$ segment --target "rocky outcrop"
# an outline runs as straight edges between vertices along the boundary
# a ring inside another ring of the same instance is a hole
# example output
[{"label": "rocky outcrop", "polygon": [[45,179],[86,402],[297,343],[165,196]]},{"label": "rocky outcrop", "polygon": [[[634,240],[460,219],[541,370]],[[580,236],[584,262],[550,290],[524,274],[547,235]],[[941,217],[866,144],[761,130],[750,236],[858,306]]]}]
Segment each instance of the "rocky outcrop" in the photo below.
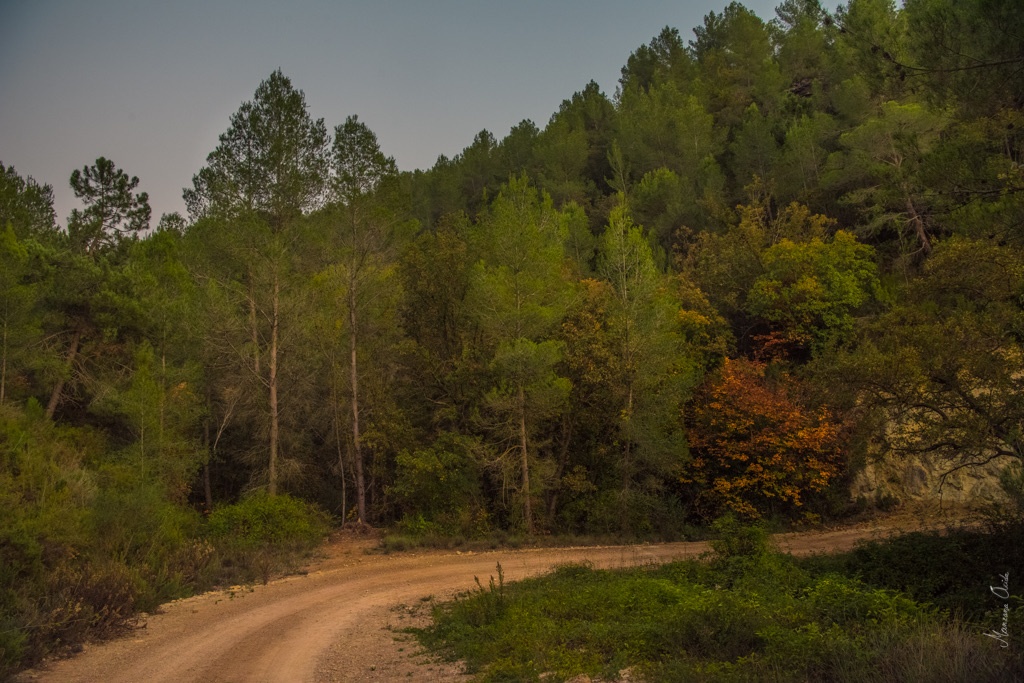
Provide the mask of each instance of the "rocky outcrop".
[{"label": "rocky outcrop", "polygon": [[950,474],[942,481],[943,475],[955,467],[956,463],[948,459],[920,457],[912,459],[898,459],[891,456],[887,456],[868,461],[864,469],[855,476],[851,486],[851,497],[855,500],[862,497],[871,503],[924,501],[932,501],[957,505],[995,501],[1003,496],[999,480],[1000,471],[1015,461],[1009,457],[997,458],[985,465],[960,469]]}]

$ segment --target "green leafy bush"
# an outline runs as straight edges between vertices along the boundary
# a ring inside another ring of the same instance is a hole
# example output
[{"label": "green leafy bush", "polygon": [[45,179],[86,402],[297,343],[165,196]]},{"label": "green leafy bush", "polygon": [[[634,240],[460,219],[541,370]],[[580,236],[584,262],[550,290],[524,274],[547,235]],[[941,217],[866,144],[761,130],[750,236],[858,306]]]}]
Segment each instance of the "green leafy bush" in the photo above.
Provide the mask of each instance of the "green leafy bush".
[{"label": "green leafy bush", "polygon": [[41,416],[0,406],[0,508],[6,513],[0,516],[0,679],[20,667],[36,663],[50,651],[118,632],[139,610],[150,610],[163,601],[190,593],[202,585],[202,571],[211,555],[197,538],[199,515],[169,499],[164,485],[143,475],[135,463],[103,457],[107,449],[99,435],[89,429],[58,427]]},{"label": "green leafy bush", "polygon": [[442,535],[457,535],[476,537],[486,534],[490,527],[486,511],[481,501],[479,466],[474,457],[474,450],[480,447],[475,439],[451,433],[445,432],[429,447],[410,451],[404,450],[396,456],[396,481],[389,489],[403,515],[398,526],[401,532],[413,536]]},{"label": "green leafy bush", "polygon": [[329,531],[329,516],[315,505],[286,495],[271,496],[260,493],[246,498],[235,504],[216,508],[206,522],[206,535],[217,544],[247,549],[279,548],[298,549],[311,549],[321,542]]},{"label": "green leafy bush", "polygon": [[214,510],[207,520],[205,534],[218,556],[212,574],[207,580],[216,583],[234,583],[259,580],[267,583],[273,573],[294,571],[297,561],[324,540],[330,528],[328,515],[315,505],[286,495],[269,496],[265,492],[247,497],[235,504],[220,507]]},{"label": "green leafy bush", "polygon": [[[862,543],[851,552],[801,560],[800,564],[813,573],[836,572],[857,578],[870,586],[900,591],[918,602],[926,602],[970,620],[980,620],[991,610],[1003,606],[991,594],[988,587],[997,584],[999,574],[1024,566],[1024,526],[1004,526],[988,532],[974,529],[954,529],[943,532],[913,532],[889,539]],[[1017,599],[1011,607],[1022,605]]]},{"label": "green leafy bush", "polygon": [[946,680],[962,682],[1016,680],[1024,673],[1024,655],[999,649],[938,610],[895,591],[870,586],[850,576],[803,571],[792,558],[770,550],[765,529],[743,527],[726,518],[716,525],[719,536],[711,562],[688,562],[620,571],[596,571],[580,564],[559,568],[547,576],[506,585],[500,580],[435,608],[433,626],[415,632],[424,644],[461,660],[484,681],[567,680],[581,674],[614,679],[627,667],[645,681],[873,681]]}]

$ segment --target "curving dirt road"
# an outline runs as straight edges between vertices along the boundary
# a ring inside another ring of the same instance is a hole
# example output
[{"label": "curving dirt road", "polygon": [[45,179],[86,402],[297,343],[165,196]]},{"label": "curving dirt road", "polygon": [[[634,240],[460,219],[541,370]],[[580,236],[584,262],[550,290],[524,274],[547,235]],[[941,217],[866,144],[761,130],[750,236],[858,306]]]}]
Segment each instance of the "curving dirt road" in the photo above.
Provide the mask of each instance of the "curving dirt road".
[{"label": "curving dirt road", "polygon": [[[337,541],[326,547],[327,557],[312,567],[307,575],[283,578],[264,585],[213,592],[168,604],[125,638],[90,646],[72,659],[52,662],[42,669],[23,673],[18,681],[134,683],[337,681],[468,681],[457,665],[428,661],[414,642],[396,631],[425,619],[427,595],[441,599],[475,587],[474,575],[485,585],[500,561],[507,581],[542,573],[559,564],[587,561],[598,567],[620,567],[692,557],[709,549],[704,542],[628,546],[490,551],[476,553],[426,552],[368,556],[365,551],[374,541]],[[892,529],[875,525],[775,536],[781,549],[797,554],[847,549],[860,539],[884,535]]]}]

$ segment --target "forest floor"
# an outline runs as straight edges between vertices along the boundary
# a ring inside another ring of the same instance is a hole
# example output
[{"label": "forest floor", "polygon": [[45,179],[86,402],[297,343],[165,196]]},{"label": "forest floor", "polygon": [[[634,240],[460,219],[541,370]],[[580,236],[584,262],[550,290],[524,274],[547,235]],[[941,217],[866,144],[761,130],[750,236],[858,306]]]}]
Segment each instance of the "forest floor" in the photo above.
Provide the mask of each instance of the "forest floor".
[{"label": "forest floor", "polygon": [[[467,681],[459,665],[430,658],[404,629],[429,623],[431,603],[476,588],[475,576],[485,587],[500,562],[506,582],[541,574],[560,564],[588,562],[597,568],[626,567],[691,558],[710,550],[706,542],[481,551],[422,551],[377,554],[378,538],[337,533],[303,574],[284,577],[262,585],[232,587],[168,603],[156,614],[144,615],[126,637],[90,645],[72,658],[50,661],[42,668],[22,673],[15,681],[138,683],[147,682],[368,681]],[[848,550],[859,540],[880,538],[910,530],[943,526],[948,520],[903,513],[839,528],[777,534],[773,537],[781,550],[798,555]]]}]

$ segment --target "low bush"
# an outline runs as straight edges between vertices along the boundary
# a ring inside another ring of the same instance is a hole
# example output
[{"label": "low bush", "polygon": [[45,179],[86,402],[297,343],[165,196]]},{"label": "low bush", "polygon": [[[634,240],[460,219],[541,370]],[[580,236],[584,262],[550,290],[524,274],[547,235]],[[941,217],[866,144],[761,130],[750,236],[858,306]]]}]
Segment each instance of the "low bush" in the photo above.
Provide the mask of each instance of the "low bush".
[{"label": "low bush", "polygon": [[[1024,566],[1024,525],[1008,525],[989,531],[974,529],[951,529],[944,532],[912,532],[890,539],[861,543],[851,552],[803,559],[799,563],[807,570],[818,574],[830,571],[854,577],[871,586],[901,591],[916,601],[930,603],[941,609],[958,614],[970,621],[989,621],[988,614],[994,609],[1001,608],[1003,603],[994,597],[988,586],[998,585],[1000,573],[1013,572],[1016,576]],[[1012,607],[1022,607],[1020,598],[1013,601]]]},{"label": "low bush", "polygon": [[565,566],[544,577],[504,585],[501,573],[472,592],[435,608],[433,626],[414,631],[424,644],[461,661],[483,681],[538,680],[564,681],[582,674],[614,679],[625,668],[646,681],[896,681],[917,680],[984,681],[1020,680],[1024,673],[1022,652],[999,649],[999,644],[939,610],[896,591],[870,586],[851,576],[802,570],[793,559],[770,550],[764,529],[750,529],[725,520],[717,524],[716,554],[703,562],[681,562],[660,567],[601,572],[581,565]]},{"label": "low bush", "polygon": [[394,484],[387,489],[403,514],[398,526],[401,533],[414,536],[454,536],[477,537],[487,534],[491,528],[491,521],[482,503],[482,495],[479,488],[480,474],[476,454],[480,449],[479,440],[444,431],[430,447],[400,452],[395,459],[396,475]]},{"label": "low bush", "polygon": [[295,561],[313,549],[323,541],[330,529],[330,517],[315,505],[286,495],[271,496],[260,493],[248,497],[235,504],[219,507],[211,513],[206,523],[205,535],[217,552],[219,579],[237,582],[257,579],[267,582],[271,574],[292,569]]}]

